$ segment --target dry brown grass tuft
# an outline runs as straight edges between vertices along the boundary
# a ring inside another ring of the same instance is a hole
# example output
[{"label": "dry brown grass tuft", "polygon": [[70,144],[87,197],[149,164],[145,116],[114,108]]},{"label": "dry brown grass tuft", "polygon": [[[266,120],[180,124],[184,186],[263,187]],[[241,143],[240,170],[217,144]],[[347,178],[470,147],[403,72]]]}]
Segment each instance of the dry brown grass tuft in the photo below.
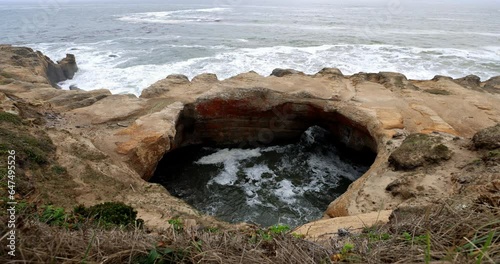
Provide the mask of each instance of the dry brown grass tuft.
[{"label": "dry brown grass tuft", "polygon": [[93,228],[85,228],[81,230],[72,231],[59,227],[50,226],[35,220],[27,221],[23,227],[18,229],[18,248],[15,260],[8,256],[5,247],[0,248],[0,263],[126,263],[250,263],[319,263],[328,259],[332,252],[321,246],[290,235],[276,235],[264,240],[258,233],[260,229],[208,232],[210,231],[192,231],[188,232],[171,230],[159,235],[152,235],[140,229],[132,230],[105,230]]},{"label": "dry brown grass tuft", "polygon": [[[104,230],[93,227],[84,227],[80,230],[71,231],[41,223],[31,217],[25,217],[22,226],[18,228],[18,248],[16,260],[10,263],[202,263],[331,263],[337,261],[358,263],[500,263],[500,207],[477,200],[475,204],[467,203],[457,200],[449,200],[427,208],[404,208],[394,211],[389,224],[367,228],[361,235],[351,235],[317,243],[298,238],[290,234],[272,234],[268,231],[257,228],[250,228],[242,230],[221,230],[199,229],[191,230],[171,229],[159,234],[150,234],[143,230]],[[6,255],[6,249],[3,245],[0,249],[0,263],[8,263],[13,260]]]},{"label": "dry brown grass tuft", "polygon": [[50,226],[34,220],[25,223],[23,227],[18,230],[18,248],[16,252],[16,261],[6,255],[5,248],[0,249],[0,263],[95,263],[128,263],[129,259],[147,252],[155,242],[153,237],[140,230],[129,231],[115,230],[87,229],[72,231],[59,227]]},{"label": "dry brown grass tuft", "polygon": [[[371,233],[351,238],[355,244],[355,250],[353,254],[357,256],[359,261],[365,263],[411,263],[441,261],[448,263],[500,263],[500,208],[485,204],[476,204],[467,206],[457,201],[450,200],[437,205],[426,208],[409,208],[396,210],[391,217],[389,224],[372,229]],[[377,239],[384,236],[388,239]]]}]

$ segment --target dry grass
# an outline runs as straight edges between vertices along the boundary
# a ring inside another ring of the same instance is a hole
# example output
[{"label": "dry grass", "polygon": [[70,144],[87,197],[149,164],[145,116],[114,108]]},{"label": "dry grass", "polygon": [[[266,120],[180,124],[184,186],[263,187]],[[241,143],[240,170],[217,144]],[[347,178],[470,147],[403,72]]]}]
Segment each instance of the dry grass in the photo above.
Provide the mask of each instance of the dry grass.
[{"label": "dry grass", "polygon": [[18,237],[16,254],[16,258],[11,258],[7,254],[5,247],[0,248],[0,263],[95,263],[127,263],[130,258],[141,254],[145,254],[150,247],[154,244],[154,238],[140,230],[131,231],[115,230],[89,229],[84,229],[76,231],[71,231],[58,227],[49,226],[43,223],[35,221],[28,221],[22,228],[17,229]]},{"label": "dry grass", "polygon": [[[370,236],[366,234],[351,238],[356,247],[353,254],[359,262],[368,263],[411,263],[441,261],[448,263],[500,263],[500,207],[486,204],[476,204],[467,206],[457,201],[450,200],[428,208],[415,208],[399,209],[393,213],[389,224],[373,229]],[[378,239],[384,235],[388,236],[386,240]],[[490,237],[490,246],[486,245]]]},{"label": "dry grass", "polygon": [[14,262],[7,254],[5,247],[0,248],[0,263],[166,263],[319,263],[327,259],[332,252],[319,245],[288,235],[277,235],[267,241],[259,238],[253,239],[256,231],[228,231],[212,233],[207,231],[197,232],[189,232],[169,230],[162,234],[153,235],[139,229],[126,231],[122,230],[104,230],[91,228],[75,231],[71,231],[51,226],[35,221],[28,221],[20,230],[17,255]]},{"label": "dry grass", "polygon": [[[447,201],[432,207],[399,209],[392,215],[389,225],[368,228],[362,235],[352,235],[318,243],[307,241],[289,234],[264,237],[261,229],[253,228],[242,230],[195,230],[187,231],[171,229],[160,234],[149,234],[143,230],[105,230],[90,228],[74,231],[46,225],[35,220],[24,221],[23,226],[19,228],[18,255],[14,263],[211,263],[329,263],[337,261],[356,263],[430,263],[434,261],[444,261],[444,263],[500,263],[500,208],[485,204],[476,204],[465,207],[458,201]],[[4,246],[0,250],[0,263],[6,263],[11,260],[6,254]],[[349,243],[353,247],[345,250]]]}]

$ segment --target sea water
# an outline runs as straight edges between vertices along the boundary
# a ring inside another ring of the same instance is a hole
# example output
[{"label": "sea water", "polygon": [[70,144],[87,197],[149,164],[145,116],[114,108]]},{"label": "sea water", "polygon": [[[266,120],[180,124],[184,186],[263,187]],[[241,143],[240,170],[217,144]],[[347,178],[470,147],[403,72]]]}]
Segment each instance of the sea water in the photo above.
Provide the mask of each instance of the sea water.
[{"label": "sea water", "polygon": [[162,184],[173,195],[182,199],[202,212],[232,223],[243,222],[255,223],[264,226],[269,226],[280,223],[295,226],[321,218],[330,203],[347,190],[348,186],[366,172],[373,161],[373,157],[362,160],[352,158],[336,145],[330,133],[322,128],[315,126],[305,131],[297,143],[285,145],[245,149],[237,148],[223,148],[196,146],[182,149],[168,153],[160,163],[151,181]]},{"label": "sea water", "polygon": [[500,74],[500,2],[488,1],[464,6],[462,1],[448,1],[446,5],[436,1],[379,1],[375,4],[345,3],[318,4],[288,5],[244,5],[242,1],[207,1],[204,5],[170,4],[148,4],[147,1],[106,4],[106,1],[83,3],[62,1],[42,1],[38,4],[0,4],[0,43],[31,47],[44,53],[54,60],[62,59],[66,53],[75,53],[80,70],[72,80],[61,83],[64,88],[74,85],[86,90],[105,88],[114,93],[131,93],[139,95],[143,89],[170,74],[179,73],[191,78],[202,73],[216,73],[221,80],[251,70],[268,76],[274,68],[291,68],[313,74],[324,67],[338,67],[346,74],[362,72],[396,71],[415,79],[429,79],[438,74],[459,77],[474,73],[484,80]]}]

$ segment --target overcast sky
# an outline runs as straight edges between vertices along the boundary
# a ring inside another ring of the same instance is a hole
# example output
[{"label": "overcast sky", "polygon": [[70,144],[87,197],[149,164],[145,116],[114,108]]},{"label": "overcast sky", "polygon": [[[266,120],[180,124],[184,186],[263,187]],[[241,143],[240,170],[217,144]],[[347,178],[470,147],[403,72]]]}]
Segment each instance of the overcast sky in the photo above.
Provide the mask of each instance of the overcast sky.
[{"label": "overcast sky", "polygon": [[356,5],[377,5],[384,6],[398,3],[416,5],[436,4],[447,5],[478,5],[496,8],[500,8],[500,0],[347,0],[349,1],[343,0],[0,0],[0,5],[13,4],[25,4],[27,3],[40,5],[41,6],[58,4],[75,3],[100,3],[98,4],[108,3],[125,4],[129,3],[146,4],[150,3],[169,4],[202,4],[214,6],[215,5],[233,5],[237,6],[246,5],[263,5],[282,6],[298,5],[311,6],[317,4],[323,4],[347,6]]},{"label": "overcast sky", "polygon": [[162,3],[169,4],[167,3],[184,4],[208,4],[212,5],[216,2],[232,4],[230,3],[239,3],[250,4],[261,3],[282,4],[299,3],[303,4],[318,3],[332,4],[339,3],[345,4],[346,3],[354,3],[358,4],[365,3],[378,3],[382,4],[397,1],[405,2],[424,3],[424,2],[431,3],[469,3],[473,4],[481,3],[500,4],[500,0],[348,0],[350,1],[342,0],[0,0],[0,3],[48,3],[46,4],[55,3],[89,2],[100,3],[110,2],[123,3],[131,3],[135,2],[140,3]]}]

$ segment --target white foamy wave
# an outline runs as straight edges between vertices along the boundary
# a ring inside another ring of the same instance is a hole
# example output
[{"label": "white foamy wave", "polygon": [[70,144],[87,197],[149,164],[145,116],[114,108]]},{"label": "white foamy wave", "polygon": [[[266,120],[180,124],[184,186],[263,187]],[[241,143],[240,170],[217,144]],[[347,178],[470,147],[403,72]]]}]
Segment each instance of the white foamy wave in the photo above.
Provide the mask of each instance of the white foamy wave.
[{"label": "white foamy wave", "polygon": [[285,179],[285,180],[280,181],[278,184],[279,188],[275,189],[274,192],[278,198],[282,201],[286,203],[291,204],[295,203],[296,199],[294,198],[297,194],[296,193],[296,188],[292,183],[291,181]]},{"label": "white foamy wave", "polygon": [[[400,72],[412,79],[430,79],[436,75],[446,75],[456,78],[475,73],[484,80],[500,74],[500,46],[490,46],[471,49],[402,47],[389,45],[328,45],[304,47],[276,46],[272,47],[232,49],[226,46],[207,48],[213,50],[214,56],[198,57],[176,62],[169,62],[167,57],[164,64],[153,64],[135,65],[126,67],[120,66],[129,60],[149,56],[146,51],[115,51],[109,47],[114,42],[108,41],[99,43],[80,45],[73,43],[44,44],[28,45],[43,52],[53,59],[62,58],[65,53],[75,53],[80,70],[72,80],[61,83],[61,87],[67,88],[73,84],[84,90],[109,89],[113,94],[128,93],[140,95],[141,91],[170,74],[178,73],[186,75],[190,78],[203,73],[215,73],[222,80],[244,72],[253,71],[265,76],[269,75],[274,68],[293,68],[312,75],[325,67],[338,67],[346,74],[353,74],[359,72],[370,72],[389,71]],[[188,44],[183,48],[191,48]]]},{"label": "white foamy wave", "polygon": [[245,171],[246,178],[250,180],[255,181],[255,184],[260,184],[263,179],[262,180],[262,176],[264,173],[273,174],[275,173],[266,165],[261,164],[250,168],[247,168],[243,171]]},{"label": "white foamy wave", "polygon": [[223,149],[213,154],[206,156],[195,162],[196,164],[200,164],[207,165],[223,164],[224,167],[222,172],[208,182],[211,184],[216,183],[220,185],[234,185],[238,179],[237,173],[240,169],[240,161],[255,157],[261,156],[260,149],[251,149],[247,150],[241,149]]},{"label": "white foamy wave", "polygon": [[140,23],[153,23],[174,24],[192,22],[217,22],[221,20],[217,15],[232,10],[229,8],[209,8],[207,9],[195,9],[179,10],[171,11],[155,12],[135,13],[122,16],[117,18],[118,20],[127,22]]},{"label": "white foamy wave", "polygon": [[204,164],[204,165],[225,163],[229,161],[233,162],[234,161],[239,161],[251,158],[258,157],[262,155],[259,148],[255,149],[223,149],[213,154],[206,156],[202,158],[195,163],[200,164]]},{"label": "white foamy wave", "polygon": [[[250,206],[263,205],[264,203],[258,193],[258,192],[262,190],[262,185],[266,183],[270,182],[274,180],[276,176],[272,170],[266,165],[262,164],[259,164],[252,167],[244,169],[245,176],[246,180],[239,185],[244,191],[246,195],[246,203]],[[272,177],[263,178],[263,174],[268,174]]]},{"label": "white foamy wave", "polygon": [[445,21],[462,22],[472,22],[475,20],[469,19],[465,19],[449,18],[427,18],[427,20],[436,21]]},{"label": "white foamy wave", "polygon": [[464,50],[447,48],[438,48],[430,49],[384,45],[325,45],[312,47],[298,47],[280,46],[249,49],[242,49],[218,54],[212,57],[205,58],[187,63],[188,69],[174,64],[172,68],[178,68],[179,72],[192,76],[206,72],[216,73],[222,79],[236,75],[242,72],[255,71],[262,75],[268,75],[274,68],[292,68],[311,74],[315,73],[324,67],[337,67],[347,74],[353,74],[359,72],[369,72],[390,71],[401,72],[414,79],[429,79],[438,74],[456,77],[462,77],[469,74],[475,74],[483,78],[487,78],[498,75],[500,71],[500,57],[498,53],[485,49]]}]

